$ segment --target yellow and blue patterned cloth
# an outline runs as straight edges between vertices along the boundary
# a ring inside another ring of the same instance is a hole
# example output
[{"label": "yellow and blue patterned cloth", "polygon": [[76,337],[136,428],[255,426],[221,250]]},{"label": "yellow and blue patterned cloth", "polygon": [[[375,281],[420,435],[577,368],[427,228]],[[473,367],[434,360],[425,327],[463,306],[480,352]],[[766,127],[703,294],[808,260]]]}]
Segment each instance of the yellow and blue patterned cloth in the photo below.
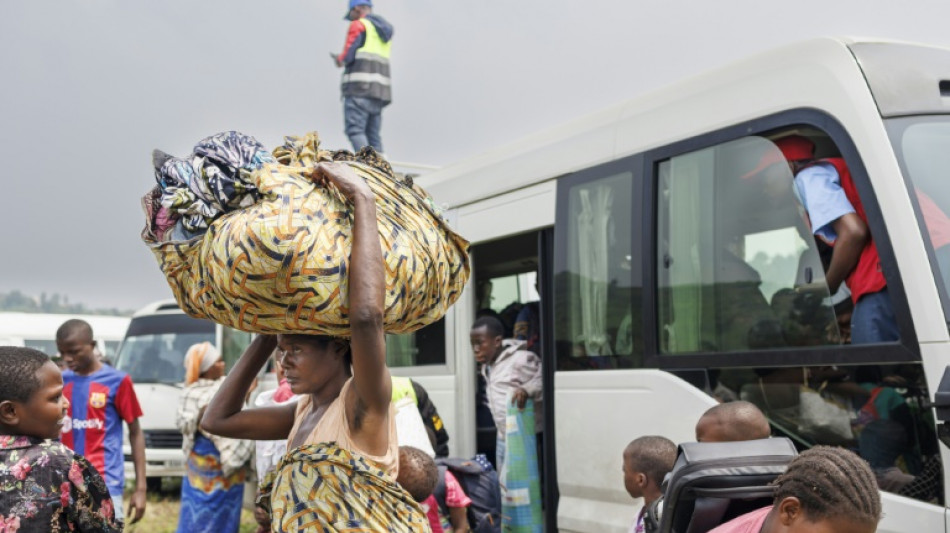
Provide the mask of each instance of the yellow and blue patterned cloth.
[{"label": "yellow and blue patterned cloth", "polygon": [[183,533],[237,533],[239,530],[245,480],[247,471],[243,468],[228,475],[224,474],[220,460],[220,454],[212,441],[199,433],[196,437],[193,448],[187,459],[187,471],[182,481],[181,506],[177,531]]},{"label": "yellow and blue patterned cloth", "polygon": [[272,532],[279,533],[318,531],[323,533],[354,532],[431,533],[428,519],[418,504],[393,478],[367,459],[331,443],[322,443],[302,446],[288,452],[262,486],[260,503],[266,510],[269,504],[272,520]]},{"label": "yellow and blue patterned cloth", "polygon": [[269,334],[290,333],[349,336],[347,271],[351,246],[352,207],[332,184],[316,183],[309,178],[316,164],[326,161],[344,161],[363,177],[376,195],[379,235],[385,263],[386,285],[384,324],[388,333],[408,333],[439,320],[460,295],[470,274],[469,243],[450,228],[424,192],[409,180],[396,180],[388,163],[367,147],[358,153],[321,151],[316,132],[300,137],[285,137],[285,144],[272,151],[276,162],[265,162],[247,178],[256,191],[257,203],[219,215],[202,235],[186,240],[162,240],[155,232],[160,186],[143,198],[147,221],[142,240],[151,248],[180,306],[186,313],[246,331]]}]

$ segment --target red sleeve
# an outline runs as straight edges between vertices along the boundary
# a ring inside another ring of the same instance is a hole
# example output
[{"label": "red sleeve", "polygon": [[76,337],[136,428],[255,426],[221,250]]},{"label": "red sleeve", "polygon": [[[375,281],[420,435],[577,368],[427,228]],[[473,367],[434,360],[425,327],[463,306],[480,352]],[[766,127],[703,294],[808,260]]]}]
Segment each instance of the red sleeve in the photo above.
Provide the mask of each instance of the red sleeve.
[{"label": "red sleeve", "polygon": [[127,423],[131,423],[136,419],[142,416],[143,414],[132,383],[130,376],[126,375],[123,379],[118,388],[115,400],[115,406],[121,418]]},{"label": "red sleeve", "polygon": [[352,21],[348,29],[347,36],[342,53],[338,56],[338,60],[342,62],[346,56],[350,48],[361,34],[366,30],[361,20]]}]

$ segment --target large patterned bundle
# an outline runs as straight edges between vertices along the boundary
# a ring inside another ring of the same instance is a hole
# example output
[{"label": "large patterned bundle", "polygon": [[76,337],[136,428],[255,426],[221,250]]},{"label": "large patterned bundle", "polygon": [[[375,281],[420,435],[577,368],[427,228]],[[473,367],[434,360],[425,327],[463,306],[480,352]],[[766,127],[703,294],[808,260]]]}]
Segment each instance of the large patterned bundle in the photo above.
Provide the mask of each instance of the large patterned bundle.
[{"label": "large patterned bundle", "polygon": [[148,220],[142,237],[154,253],[180,306],[187,314],[256,333],[297,333],[348,336],[348,263],[351,246],[352,207],[332,184],[316,184],[307,177],[320,161],[347,161],[376,194],[379,234],[386,268],[385,327],[391,333],[408,333],[438,320],[457,299],[469,277],[468,242],[451,230],[420,188],[394,178],[389,165],[368,148],[358,153],[321,151],[315,132],[302,137],[285,137],[285,144],[272,152],[278,162],[265,164],[251,176],[261,198],[256,204],[219,216],[202,236],[186,241],[161,241],[151,232],[153,216],[149,211],[160,193],[157,188],[144,198]]},{"label": "large patterned bundle", "polygon": [[273,520],[271,531],[281,533],[311,532],[334,533],[363,532],[396,533],[424,533],[431,532],[426,514],[419,505],[392,477],[366,458],[330,442],[304,445],[287,452],[274,471],[265,477],[258,503],[271,514]]}]

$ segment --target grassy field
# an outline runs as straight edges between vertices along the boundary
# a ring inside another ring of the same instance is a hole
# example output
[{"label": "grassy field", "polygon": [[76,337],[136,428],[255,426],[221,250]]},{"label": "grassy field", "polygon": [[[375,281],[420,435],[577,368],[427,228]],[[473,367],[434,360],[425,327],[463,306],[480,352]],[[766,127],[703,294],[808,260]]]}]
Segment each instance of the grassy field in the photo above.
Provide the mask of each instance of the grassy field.
[{"label": "grassy field", "polygon": [[[164,478],[162,484],[161,491],[148,493],[145,515],[141,521],[133,525],[128,525],[124,531],[131,533],[174,533],[177,527],[179,514],[181,485],[179,478]],[[250,510],[242,510],[240,533],[254,533],[257,529],[257,525]],[[128,503],[129,487],[127,483],[126,508]]]}]

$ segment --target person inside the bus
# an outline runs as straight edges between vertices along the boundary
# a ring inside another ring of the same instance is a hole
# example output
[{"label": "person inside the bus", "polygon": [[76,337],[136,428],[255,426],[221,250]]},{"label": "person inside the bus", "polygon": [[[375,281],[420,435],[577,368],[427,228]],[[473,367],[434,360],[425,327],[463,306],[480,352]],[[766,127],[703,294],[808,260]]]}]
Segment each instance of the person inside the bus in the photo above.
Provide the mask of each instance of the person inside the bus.
[{"label": "person inside the bus", "polygon": [[938,499],[939,481],[932,478],[939,469],[927,468],[931,457],[936,458],[940,453],[935,449],[926,449],[926,443],[934,442],[934,438],[921,438],[910,404],[920,402],[915,397],[915,373],[919,371],[919,365],[904,365],[883,376],[882,367],[874,366],[846,369],[834,367],[812,369],[813,377],[825,381],[825,390],[839,398],[846,399],[853,411],[853,428],[857,443],[856,452],[869,463],[881,489],[927,501]]},{"label": "person inside the bus", "polygon": [[792,172],[794,188],[803,205],[813,234],[835,246],[825,278],[829,290],[833,295],[843,282],[847,282],[855,305],[851,323],[852,343],[857,344],[899,341],[899,333],[875,243],[869,231],[867,217],[848,168],[841,157],[814,159],[814,142],[800,135],[789,135],[774,141],[778,150],[769,150],[763,155],[755,169],[745,174],[743,178],[762,177],[766,183],[775,183],[787,178],[789,168]]},{"label": "person inside the bus", "polygon": [[[352,241],[348,265],[350,338],[293,334],[261,335],[254,339],[230,372],[202,417],[201,428],[210,433],[231,438],[262,440],[288,439],[288,451],[275,471],[275,479],[263,488],[274,531],[333,528],[344,521],[351,530],[412,532],[428,530],[428,521],[417,504],[394,482],[400,469],[390,373],[386,363],[386,344],[383,323],[385,284],[383,257],[378,232],[375,194],[361,177],[343,163],[319,163],[313,173],[312,180],[329,182],[346,198],[352,219]],[[275,347],[279,348],[284,374],[294,393],[302,397],[295,403],[268,407],[244,408],[246,395],[260,369],[265,365]],[[311,506],[301,506],[296,502],[317,500]]]},{"label": "person inside the bus", "polygon": [[[511,403],[523,410],[529,398],[534,400],[536,413],[541,413],[542,386],[541,361],[537,354],[524,349],[524,342],[511,339],[504,339],[504,329],[501,322],[490,316],[485,316],[476,320],[470,331],[471,345],[477,362],[482,365],[482,374],[486,381],[487,400],[497,428],[496,459],[497,470],[501,471],[504,461],[507,421],[507,404],[510,398]],[[537,441],[540,450],[544,419],[540,416],[535,416],[535,430],[539,437]]]},{"label": "person inside the bus", "polygon": [[839,342],[842,344],[851,344],[851,320],[854,308],[853,302],[849,297],[834,304],[833,308],[836,319],[836,325],[828,324],[825,331],[827,342]]},{"label": "person inside the bus", "polygon": [[729,351],[762,348],[771,348],[784,345],[779,321],[761,290],[762,279],[760,273],[744,260],[743,236],[735,234],[721,251],[717,268],[717,282],[715,288],[720,311],[717,315],[717,330],[720,334],[718,346],[713,349]]},{"label": "person inside the bus", "polygon": [[786,472],[774,480],[775,491],[774,504],[746,514],[713,529],[709,533],[875,533],[882,514],[880,494],[869,467],[861,458],[846,449],[818,446],[805,451],[789,462]]},{"label": "person inside the bus", "polygon": [[[817,291],[808,289],[814,288],[814,272],[826,272],[830,267],[834,248],[820,239],[815,239],[816,250],[806,249],[802,251],[799,261],[795,284],[796,301],[808,304],[804,306],[797,306],[794,320],[802,325],[807,324],[804,332],[807,336],[800,337],[800,345],[851,344],[850,329],[853,306],[850,291],[844,281],[840,284],[837,292],[825,298],[824,289]],[[804,242],[811,237],[806,227],[797,226],[801,238]]]},{"label": "person inside the bus", "polygon": [[[777,291],[772,297],[771,306],[780,324],[781,334],[788,346],[809,346],[844,343],[845,329],[850,332],[851,303],[850,296],[830,307],[825,298],[818,292],[806,290],[801,291],[790,288],[784,288]],[[850,336],[846,337],[850,343]]]}]

